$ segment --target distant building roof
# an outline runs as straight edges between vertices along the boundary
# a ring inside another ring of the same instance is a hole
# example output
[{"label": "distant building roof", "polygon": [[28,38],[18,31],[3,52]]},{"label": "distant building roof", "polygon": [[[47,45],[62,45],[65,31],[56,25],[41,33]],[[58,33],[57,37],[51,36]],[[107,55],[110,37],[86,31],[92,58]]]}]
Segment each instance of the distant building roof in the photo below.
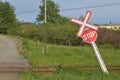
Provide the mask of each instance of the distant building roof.
[{"label": "distant building roof", "polygon": [[100,26],[120,26],[120,24],[97,24]]}]

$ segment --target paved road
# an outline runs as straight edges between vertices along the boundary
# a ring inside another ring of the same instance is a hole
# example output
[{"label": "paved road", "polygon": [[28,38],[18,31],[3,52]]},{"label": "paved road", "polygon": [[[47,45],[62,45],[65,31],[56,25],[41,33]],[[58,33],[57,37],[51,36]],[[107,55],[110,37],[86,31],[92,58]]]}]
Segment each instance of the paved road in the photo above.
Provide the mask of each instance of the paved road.
[{"label": "paved road", "polygon": [[[29,65],[25,59],[24,58],[24,57],[19,54],[16,48],[16,46],[14,42],[8,38],[6,37],[0,36],[0,67],[28,67]],[[8,73],[10,74],[6,73],[7,74],[3,73],[5,74],[1,73],[0,74],[0,80],[10,80],[8,79],[12,80],[9,78],[13,78],[17,76],[16,72],[15,74],[10,73],[12,74]]]}]

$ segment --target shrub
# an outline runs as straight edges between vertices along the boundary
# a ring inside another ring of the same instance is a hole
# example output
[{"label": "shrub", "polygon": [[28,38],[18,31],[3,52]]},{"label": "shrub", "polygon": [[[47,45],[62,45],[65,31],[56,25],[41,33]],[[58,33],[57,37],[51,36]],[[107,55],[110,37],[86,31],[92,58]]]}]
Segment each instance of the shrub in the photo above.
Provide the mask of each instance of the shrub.
[{"label": "shrub", "polygon": [[[69,23],[63,25],[58,23],[54,23],[56,24],[40,24],[39,26],[35,26],[32,24],[28,24],[24,26],[26,26],[25,28],[22,24],[22,27],[18,28],[18,30],[14,29],[10,31],[11,34],[18,35],[32,39],[42,41],[40,42],[44,42],[52,44],[68,45],[86,45],[82,40],[82,39],[76,37],[76,34],[79,28],[80,27]],[[98,38],[96,42],[100,44],[112,44],[116,46],[118,48],[120,48],[120,35],[118,35],[120,32],[120,31],[116,31],[107,29],[101,29],[101,27],[98,31]]]},{"label": "shrub", "polygon": [[101,28],[100,30],[99,28],[98,35],[97,43],[102,44],[112,44],[116,46],[118,48],[120,48],[120,34],[119,36],[120,32],[120,31],[118,31],[107,29]]}]

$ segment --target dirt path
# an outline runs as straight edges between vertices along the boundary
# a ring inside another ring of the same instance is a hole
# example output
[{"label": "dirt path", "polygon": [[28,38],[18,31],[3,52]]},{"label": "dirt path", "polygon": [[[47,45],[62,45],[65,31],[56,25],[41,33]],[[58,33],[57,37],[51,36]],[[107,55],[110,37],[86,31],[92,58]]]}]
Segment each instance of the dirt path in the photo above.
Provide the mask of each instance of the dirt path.
[{"label": "dirt path", "polygon": [[[19,54],[16,48],[16,46],[14,42],[8,38],[6,37],[1,37],[0,35],[0,67],[28,67],[29,65],[25,59],[24,58],[24,57]],[[1,73],[0,71],[0,80],[11,80],[11,78],[15,78],[18,74],[19,73]]]}]

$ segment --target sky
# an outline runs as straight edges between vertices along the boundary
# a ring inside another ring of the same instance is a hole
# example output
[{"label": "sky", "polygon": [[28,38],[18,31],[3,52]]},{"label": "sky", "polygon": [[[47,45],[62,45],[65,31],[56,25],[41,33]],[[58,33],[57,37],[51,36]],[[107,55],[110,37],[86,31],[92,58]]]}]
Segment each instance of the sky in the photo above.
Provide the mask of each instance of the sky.
[{"label": "sky", "polygon": [[[114,24],[120,23],[120,0],[52,0],[56,3],[59,4],[60,9],[60,13],[63,17],[64,16],[71,18],[71,17],[74,18],[78,18],[82,15],[84,16],[87,10],[92,11],[92,14],[89,21],[90,23],[101,24],[109,24],[107,23],[112,22]],[[3,1],[7,1],[15,7],[15,11],[17,19],[23,22],[34,22],[37,16],[40,12],[39,6],[41,5],[41,0],[1,0]],[[86,8],[84,7],[102,6],[100,5],[104,6],[102,7]],[[73,10],[68,10],[68,11],[64,9],[76,9],[74,8],[79,8],[81,9]],[[112,5],[110,6],[106,6],[107,4]]]}]

